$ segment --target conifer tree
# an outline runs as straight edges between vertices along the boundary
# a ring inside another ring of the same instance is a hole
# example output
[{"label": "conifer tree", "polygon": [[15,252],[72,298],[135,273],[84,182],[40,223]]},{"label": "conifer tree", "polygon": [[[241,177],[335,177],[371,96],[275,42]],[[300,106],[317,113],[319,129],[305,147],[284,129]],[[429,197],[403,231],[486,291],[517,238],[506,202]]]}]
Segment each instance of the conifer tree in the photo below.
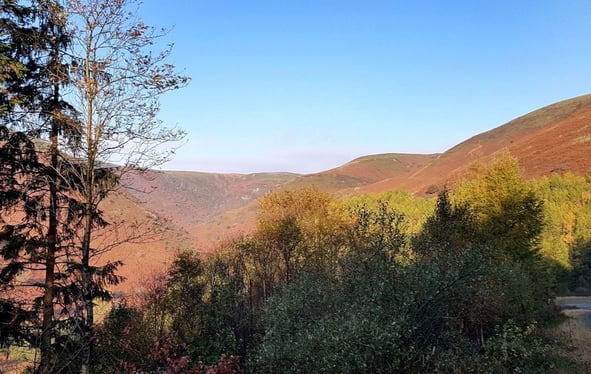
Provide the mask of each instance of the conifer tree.
[{"label": "conifer tree", "polygon": [[[7,243],[2,252],[5,262],[6,277],[3,282],[14,286],[14,276],[26,270],[28,276],[34,278],[36,273],[43,272],[44,282],[26,282],[25,286],[32,286],[41,290],[41,294],[34,304],[39,306],[42,311],[40,319],[40,341],[30,338],[30,343],[35,346],[39,344],[41,356],[40,372],[50,372],[52,364],[52,342],[54,326],[55,301],[59,296],[56,281],[61,275],[57,273],[58,258],[71,243],[74,215],[68,210],[76,203],[64,192],[68,189],[62,174],[63,164],[60,160],[59,142],[61,138],[72,139],[77,134],[73,107],[62,99],[60,88],[68,82],[67,65],[63,63],[62,54],[69,41],[65,13],[58,2],[50,0],[33,1],[29,6],[23,6],[14,1],[7,0],[1,3],[3,34],[1,46],[3,50],[1,92],[0,96],[3,131],[1,143],[4,154],[0,165],[3,190],[3,197],[0,209],[3,216],[19,224],[6,226],[11,234],[6,236]],[[36,138],[50,144],[42,146]],[[21,217],[20,222],[15,221],[15,217]]]}]

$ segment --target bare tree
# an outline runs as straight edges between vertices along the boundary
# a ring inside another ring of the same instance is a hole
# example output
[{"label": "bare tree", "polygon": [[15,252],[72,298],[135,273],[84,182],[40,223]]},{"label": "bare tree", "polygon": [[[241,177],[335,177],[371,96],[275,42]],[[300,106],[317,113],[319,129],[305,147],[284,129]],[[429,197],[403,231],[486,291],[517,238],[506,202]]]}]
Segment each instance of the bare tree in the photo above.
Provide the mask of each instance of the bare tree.
[{"label": "bare tree", "polygon": [[81,372],[88,372],[92,354],[92,330],[94,323],[93,300],[93,273],[96,269],[90,261],[93,251],[93,233],[99,223],[99,205],[109,192],[119,188],[121,177],[128,171],[153,167],[167,161],[175,149],[168,148],[171,143],[183,139],[184,131],[165,126],[158,118],[160,96],[168,91],[180,88],[188,84],[189,78],[176,73],[175,66],[166,62],[173,46],[168,46],[165,50],[157,53],[151,51],[156,40],[165,34],[165,30],[158,31],[146,25],[136,17],[137,2],[133,0],[67,0],[66,5],[73,30],[73,39],[69,53],[72,59],[71,74],[71,95],[81,118],[81,140],[71,148],[73,159],[80,160],[72,169],[77,175],[76,188],[80,194],[84,212],[83,232],[80,241],[80,256],[81,288],[83,304],[84,338],[86,349]]}]

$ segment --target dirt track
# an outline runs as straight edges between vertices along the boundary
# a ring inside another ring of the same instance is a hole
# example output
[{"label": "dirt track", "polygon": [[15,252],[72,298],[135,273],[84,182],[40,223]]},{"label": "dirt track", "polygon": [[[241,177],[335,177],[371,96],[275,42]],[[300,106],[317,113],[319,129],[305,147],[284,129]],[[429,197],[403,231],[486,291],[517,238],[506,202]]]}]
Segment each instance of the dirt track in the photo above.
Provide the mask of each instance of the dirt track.
[{"label": "dirt track", "polygon": [[586,371],[586,373],[591,373],[591,297],[586,296],[584,297],[560,297],[556,299],[556,304],[564,308],[563,313],[569,318],[558,327],[556,332],[567,340],[572,349],[571,356],[577,360]]}]

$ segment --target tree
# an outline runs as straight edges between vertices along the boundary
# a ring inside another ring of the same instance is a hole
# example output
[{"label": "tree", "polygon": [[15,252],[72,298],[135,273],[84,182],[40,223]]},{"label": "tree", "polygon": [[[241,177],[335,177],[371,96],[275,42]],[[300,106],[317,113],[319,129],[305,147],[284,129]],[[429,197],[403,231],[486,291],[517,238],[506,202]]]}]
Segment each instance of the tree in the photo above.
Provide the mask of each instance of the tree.
[{"label": "tree", "polygon": [[[353,225],[348,228],[341,244],[345,250],[335,273],[304,273],[271,296],[263,309],[264,335],[250,362],[253,372],[275,372],[280,367],[283,372],[479,372],[485,368],[493,372],[522,371],[543,371],[549,368],[548,361],[529,358],[548,352],[547,348],[524,334],[514,338],[509,330],[530,333],[534,330],[532,321],[546,312],[538,298],[539,283],[533,282],[527,271],[520,267],[519,259],[499,255],[491,242],[479,235],[487,230],[486,221],[478,222],[466,202],[451,203],[446,190],[439,194],[436,210],[413,240],[414,253],[405,252],[404,218],[383,203],[372,209],[362,205],[352,210]],[[499,343],[515,347],[515,360],[497,360]]]},{"label": "tree", "polygon": [[[34,38],[35,33],[30,24],[33,17],[33,8],[17,4],[16,1],[2,0],[0,4],[0,53],[0,119],[2,126],[0,128],[1,160],[11,156],[10,149],[7,149],[7,143],[18,143],[14,146],[20,149],[19,142],[10,141],[8,129],[4,126],[12,120],[11,116],[15,107],[20,101],[27,101],[32,99],[24,85],[27,80],[25,76],[28,71],[25,66],[30,60],[34,48],[32,44],[26,43]],[[3,264],[0,282],[0,291],[2,296],[0,302],[2,312],[0,316],[0,343],[5,346],[11,341],[23,339],[22,324],[32,316],[27,313],[26,307],[9,296],[7,291],[13,288],[14,277],[22,270],[21,265],[9,266],[10,261],[6,255],[9,251],[14,257],[14,248],[9,249],[12,243],[14,231],[14,227],[10,225],[0,215],[0,222],[3,226],[0,238]],[[5,210],[8,206],[6,191],[14,196],[15,191],[7,191],[3,188],[0,192],[0,209]],[[4,176],[5,172],[0,171],[0,175]],[[17,171],[20,166],[16,166]]]},{"label": "tree", "polygon": [[71,169],[76,172],[78,182],[75,186],[83,204],[84,216],[78,268],[80,273],[85,340],[87,344],[82,372],[87,372],[92,356],[92,328],[94,324],[93,300],[96,295],[92,279],[101,271],[90,262],[93,254],[93,233],[101,223],[99,205],[108,193],[118,188],[125,174],[130,171],[159,165],[172,155],[173,150],[164,147],[167,143],[180,140],[185,134],[180,130],[165,127],[157,117],[159,109],[159,97],[166,92],[185,86],[190,78],[176,74],[174,65],[165,62],[171,51],[171,46],[156,55],[150,52],[155,40],[164,35],[164,31],[158,32],[136,19],[133,7],[138,3],[133,0],[67,0],[65,6],[67,10],[73,37],[68,53],[71,57],[71,88],[81,125],[79,142],[69,145],[74,160],[81,160]]},{"label": "tree", "polygon": [[[59,303],[61,311],[70,296],[62,280],[67,279],[67,256],[71,254],[75,244],[75,236],[80,216],[79,204],[64,191],[58,188],[54,190],[49,177],[55,169],[40,157],[44,155],[38,152],[32,139],[24,133],[11,131],[3,126],[0,130],[0,215],[3,225],[3,242],[0,252],[3,260],[1,272],[2,286],[12,289],[28,288],[28,291],[16,293],[19,302],[29,301],[26,309],[19,315],[28,315],[34,319],[25,320],[15,314],[15,319],[25,323],[23,327],[31,332],[25,340],[32,346],[41,348],[41,372],[50,372],[55,363],[55,346],[53,339],[57,338],[55,321],[54,320],[55,306]],[[36,318],[38,307],[42,312],[40,318]],[[59,233],[59,243],[54,235]],[[41,320],[41,326],[37,325],[37,320]]]},{"label": "tree", "polygon": [[[50,367],[55,298],[60,297],[57,293],[56,276],[57,257],[71,242],[73,219],[68,209],[75,203],[64,192],[64,179],[61,173],[59,142],[62,135],[70,140],[77,134],[73,108],[60,96],[60,88],[67,83],[68,76],[61,54],[68,42],[64,13],[59,3],[49,0],[38,0],[26,7],[18,5],[15,1],[5,1],[0,5],[3,13],[2,24],[4,31],[1,46],[3,53],[0,104],[3,123],[7,126],[2,138],[3,150],[15,152],[2,158],[2,171],[14,171],[16,176],[2,175],[5,197],[2,209],[3,216],[24,208],[25,212],[21,226],[34,225],[35,239],[26,244],[17,240],[18,233],[10,239],[12,245],[21,242],[14,253],[4,252],[7,268],[16,264],[21,264],[20,269],[44,271],[44,283],[42,288],[41,349],[41,372],[48,372]],[[29,140],[30,136],[49,140],[49,146],[42,150]],[[30,196],[13,199],[23,193]],[[60,225],[63,230],[59,239],[58,234]],[[37,212],[29,213],[34,205]],[[64,226],[64,220],[68,220],[69,227]],[[16,132],[23,129],[28,134]]]},{"label": "tree", "polygon": [[39,73],[41,67],[36,60],[36,54],[39,50],[40,33],[33,26],[37,10],[31,5],[26,6],[20,4],[15,0],[1,0],[0,5],[0,44],[0,86],[0,115],[3,121],[13,121],[18,115],[17,107],[34,102],[38,89],[32,78]]},{"label": "tree", "polygon": [[454,207],[450,199],[449,190],[445,189],[439,193],[435,209],[433,215],[427,218],[422,230],[413,239],[413,250],[421,256],[429,257],[436,256],[438,252],[444,251],[448,252],[458,252],[464,250],[469,245],[475,243],[475,235],[477,228],[475,217],[468,204],[464,203]]},{"label": "tree", "polygon": [[[67,67],[63,61],[62,52],[67,46],[70,40],[67,29],[66,16],[63,8],[57,1],[49,0],[41,0],[38,4],[39,8],[40,30],[46,41],[47,55],[40,58],[45,64],[44,74],[38,78],[37,85],[43,88],[43,95],[40,101],[39,117],[40,121],[37,131],[41,134],[46,130],[49,134],[48,166],[45,173],[48,181],[49,195],[48,205],[47,242],[45,254],[45,285],[43,299],[43,311],[41,345],[41,373],[50,372],[54,308],[54,300],[56,296],[56,262],[58,254],[58,243],[65,241],[67,235],[69,240],[73,232],[69,228],[62,231],[61,236],[58,229],[58,220],[69,216],[72,224],[72,217],[69,211],[64,214],[60,212],[63,200],[69,200],[66,209],[78,205],[64,194],[64,190],[70,190],[63,187],[67,173],[62,173],[62,163],[60,163],[60,138],[65,137],[69,141],[75,141],[79,135],[79,128],[75,116],[75,112],[69,103],[63,100],[60,90],[68,81]],[[45,123],[49,123],[47,131]]]},{"label": "tree", "polygon": [[269,256],[273,258],[277,257],[281,264],[277,266],[283,282],[290,282],[299,271],[329,272],[335,268],[338,257],[338,236],[339,230],[345,223],[342,214],[332,208],[333,199],[329,195],[314,188],[304,188],[297,190],[287,190],[275,191],[268,194],[261,200],[258,214],[257,227],[253,236],[263,251],[269,251]]},{"label": "tree", "polygon": [[497,259],[518,262],[534,271],[539,259],[539,239],[544,225],[543,208],[543,202],[534,191],[533,186],[525,181],[516,159],[507,154],[485,166],[477,164],[473,166],[471,178],[464,180],[455,187],[453,197],[456,201],[467,202],[473,210],[480,229],[477,234],[493,248]]}]

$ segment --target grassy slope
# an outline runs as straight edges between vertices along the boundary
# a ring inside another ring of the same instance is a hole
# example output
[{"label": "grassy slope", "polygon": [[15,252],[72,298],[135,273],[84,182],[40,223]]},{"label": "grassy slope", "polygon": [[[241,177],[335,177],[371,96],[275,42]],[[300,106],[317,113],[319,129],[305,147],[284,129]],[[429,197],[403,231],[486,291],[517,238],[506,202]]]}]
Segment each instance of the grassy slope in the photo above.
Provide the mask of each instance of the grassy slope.
[{"label": "grassy slope", "polygon": [[219,223],[219,217],[248,206],[272,189],[282,185],[296,178],[298,174],[283,173],[225,174],[173,171],[165,171],[129,175],[124,183],[133,186],[127,191],[173,225],[187,231],[191,244],[196,248],[207,250],[229,229],[236,229],[243,223],[249,224],[248,209],[245,216],[239,215],[224,219]]},{"label": "grassy slope", "polygon": [[340,191],[351,189],[355,189],[381,181],[385,179],[398,178],[403,178],[407,175],[425,166],[437,156],[435,155],[405,154],[389,153],[360,157],[342,166],[326,171],[299,177],[284,186],[286,188],[297,188],[312,185],[323,191],[334,193]]}]

